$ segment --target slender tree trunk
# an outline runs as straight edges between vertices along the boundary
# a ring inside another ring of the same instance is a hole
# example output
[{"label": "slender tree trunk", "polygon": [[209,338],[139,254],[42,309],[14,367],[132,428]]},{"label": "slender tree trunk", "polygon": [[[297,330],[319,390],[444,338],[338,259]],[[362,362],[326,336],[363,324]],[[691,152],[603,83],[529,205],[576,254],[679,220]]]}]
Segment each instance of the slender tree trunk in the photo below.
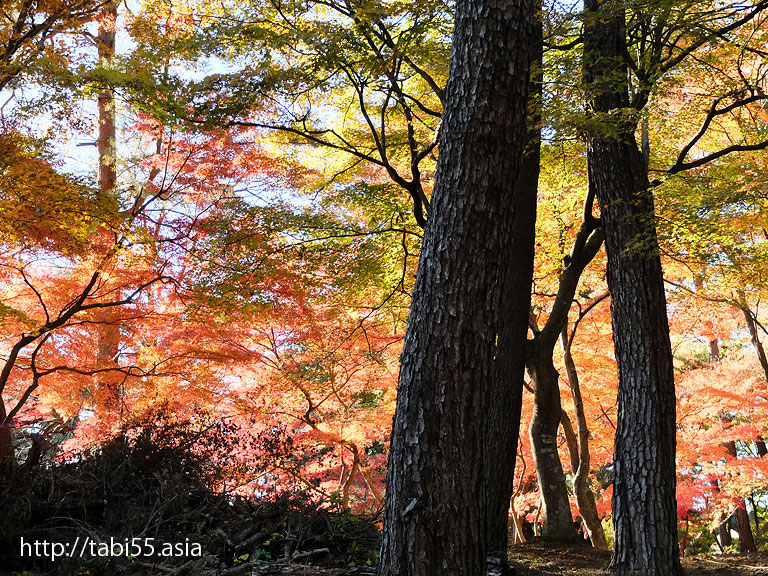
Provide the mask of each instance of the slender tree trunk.
[{"label": "slender tree trunk", "polygon": [[[494,441],[509,446],[509,430],[492,430],[495,419],[487,420],[496,385],[508,389],[514,382],[515,351],[508,348],[519,339],[509,322],[522,315],[509,310],[509,270],[515,263],[510,247],[515,223],[515,186],[522,159],[528,98],[529,54],[534,13],[532,0],[458,0],[456,10],[452,60],[442,124],[440,150],[431,214],[426,227],[403,351],[388,470],[382,550],[379,573],[384,576],[434,576],[438,574],[480,576],[486,569],[488,490],[507,489],[489,484],[497,473],[489,468],[488,445]],[[526,324],[516,328],[525,333]]]},{"label": "slender tree trunk", "polygon": [[[757,551],[751,526],[746,508],[746,503],[744,497],[735,499],[736,509],[734,513],[737,524],[737,530],[739,534],[739,550],[741,554],[753,553]],[[729,455],[735,458],[737,457],[737,453],[735,441],[727,441],[724,445]]]},{"label": "slender tree trunk", "polygon": [[722,547],[732,546],[732,539],[730,529],[728,525],[728,518],[718,525],[718,533],[720,537],[720,540]]},{"label": "slender tree trunk", "polygon": [[[97,144],[99,165],[99,192],[105,196],[112,196],[116,193],[117,175],[116,146],[116,112],[114,91],[106,90],[99,93],[97,99],[99,124]],[[97,313],[95,319],[98,324],[97,369],[118,368],[117,357],[119,350],[120,328],[118,308],[107,308]],[[106,4],[99,21],[97,43],[100,65],[108,67],[112,65],[115,56],[116,24],[119,1],[114,0]],[[99,392],[104,407],[113,412],[118,411],[120,407],[119,392],[119,375],[115,372],[104,372],[99,379]]]},{"label": "slender tree trunk", "polygon": [[553,356],[556,343],[568,321],[568,315],[579,280],[583,271],[602,246],[603,238],[598,221],[591,215],[594,197],[591,188],[584,203],[583,220],[559,280],[558,291],[550,314],[544,327],[540,330],[534,330],[534,338],[528,342],[526,364],[535,388],[534,407],[530,428],[532,449],[542,501],[543,538],[560,541],[577,540],[578,536],[572,518],[565,477],[557,448],[557,434],[562,412],[559,385],[559,375],[554,365]]},{"label": "slender tree trunk", "polygon": [[[114,92],[110,89],[99,93],[97,98],[99,127],[97,144],[99,159],[99,190],[103,193],[113,193],[116,181],[116,121]],[[112,0],[106,4],[99,20],[97,42],[98,56],[100,64],[107,67],[112,64],[115,54],[116,31],[115,30],[119,1]]]},{"label": "slender tree trunk", "polygon": [[559,375],[553,364],[550,350],[545,350],[543,356],[539,356],[535,346],[529,346],[528,351],[528,369],[535,386],[534,407],[529,431],[534,462],[538,479],[541,499],[542,535],[544,539],[559,541],[577,541],[578,537],[573,521],[565,477],[558,451],[557,433],[561,419],[561,406],[559,384]]},{"label": "slender tree trunk", "polygon": [[7,477],[16,465],[15,454],[12,438],[12,430],[9,423],[4,423],[7,416],[7,410],[4,399],[0,398],[0,474]]},{"label": "slender tree trunk", "polygon": [[597,121],[612,126],[610,131],[592,133],[588,139],[588,167],[600,204],[606,241],[608,286],[610,291],[614,343],[619,375],[617,429],[615,438],[613,515],[615,540],[612,567],[615,575],[682,576],[677,537],[675,449],[676,445],[676,400],[663,277],[655,228],[653,198],[649,191],[647,167],[635,140],[636,121],[627,112],[629,104],[626,46],[625,13],[620,4],[585,0],[584,39],[584,73],[590,109]]},{"label": "slender tree trunk", "polygon": [[754,494],[750,494],[749,501],[754,513],[754,521],[755,527],[754,531],[754,535],[758,540],[761,536],[761,532],[758,514],[758,509],[755,501]]},{"label": "slender tree trunk", "polygon": [[564,325],[561,335],[561,345],[563,352],[564,362],[572,395],[577,421],[577,443],[578,449],[576,465],[573,469],[574,476],[573,481],[578,510],[582,518],[593,547],[603,550],[608,550],[609,548],[603,527],[598,514],[594,492],[589,488],[589,474],[591,462],[591,456],[589,450],[589,434],[577,371],[571,352],[567,329]]},{"label": "slender tree trunk", "polygon": [[752,313],[746,302],[745,298],[742,292],[739,307],[745,319],[751,341],[756,352],[763,372],[766,384],[768,387],[768,359],[761,341],[760,341],[756,323]]}]

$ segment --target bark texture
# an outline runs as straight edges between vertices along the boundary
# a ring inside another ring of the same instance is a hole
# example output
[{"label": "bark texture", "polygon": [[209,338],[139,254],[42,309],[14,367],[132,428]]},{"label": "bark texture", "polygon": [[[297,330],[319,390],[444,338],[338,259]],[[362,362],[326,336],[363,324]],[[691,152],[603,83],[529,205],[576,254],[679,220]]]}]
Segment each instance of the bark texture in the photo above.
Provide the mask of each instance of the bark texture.
[{"label": "bark texture", "polygon": [[508,438],[494,436],[487,420],[495,381],[509,386],[513,378],[514,354],[505,349],[513,339],[506,324],[510,316],[507,292],[515,216],[514,188],[521,162],[525,133],[533,4],[530,0],[460,0],[457,4],[450,77],[447,87],[436,184],[421,254],[403,352],[388,471],[383,541],[379,574],[389,576],[484,575],[488,548],[486,533],[488,491],[492,477],[487,456],[489,442],[507,443]]},{"label": "bark texture", "polygon": [[[99,192],[107,197],[115,194],[117,182],[116,131],[116,116],[115,95],[113,89],[98,93],[97,101],[99,126],[97,145],[99,164]],[[120,316],[117,308],[106,308],[95,314],[98,325],[97,369],[118,369],[117,357],[120,341]],[[97,41],[99,62],[103,66],[108,67],[112,66],[115,54],[116,28],[118,1],[112,1],[106,4],[99,20]],[[103,372],[99,379],[99,386],[105,407],[112,412],[117,412],[120,407],[120,378],[117,372]]]},{"label": "bark texture", "polygon": [[[99,191],[110,193],[114,191],[116,180],[116,121],[114,92],[110,89],[99,93],[97,98],[99,129],[97,144],[99,159]],[[99,21],[97,41],[98,57],[101,65],[107,67],[111,66],[114,59],[116,36],[115,28],[119,1],[112,0],[105,5]]]},{"label": "bark texture", "polygon": [[521,414],[526,342],[534,264],[536,212],[540,166],[541,134],[540,102],[542,91],[542,61],[543,53],[541,20],[534,23],[531,57],[531,78],[529,86],[529,111],[523,161],[514,191],[515,210],[512,242],[509,248],[512,260],[506,270],[503,299],[508,316],[502,326],[498,341],[499,352],[495,364],[495,372],[491,381],[488,423],[490,437],[487,446],[486,466],[488,471],[488,484],[494,489],[487,491],[486,533],[488,541],[488,555],[498,557],[506,561],[510,504],[514,489],[514,478]]},{"label": "bark texture", "polygon": [[584,78],[594,125],[588,141],[588,168],[600,204],[607,251],[607,278],[610,294],[615,351],[619,374],[613,512],[615,538],[612,568],[615,575],[682,576],[677,538],[675,450],[675,392],[663,277],[655,229],[653,198],[649,191],[647,166],[634,138],[638,115],[630,108],[626,53],[625,13],[621,5],[592,0],[585,0]]}]

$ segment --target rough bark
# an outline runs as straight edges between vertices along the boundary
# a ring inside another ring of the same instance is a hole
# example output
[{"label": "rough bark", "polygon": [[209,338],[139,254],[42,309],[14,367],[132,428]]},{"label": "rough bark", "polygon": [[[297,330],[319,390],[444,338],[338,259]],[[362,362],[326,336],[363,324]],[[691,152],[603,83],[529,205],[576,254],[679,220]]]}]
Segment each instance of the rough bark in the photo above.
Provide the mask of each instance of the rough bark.
[{"label": "rough bark", "polygon": [[655,229],[653,198],[649,191],[647,166],[635,140],[637,114],[630,110],[626,56],[625,13],[620,4],[586,0],[584,27],[584,76],[589,108],[595,122],[588,139],[588,168],[600,205],[606,241],[608,286],[610,293],[615,352],[618,368],[618,414],[615,441],[615,473],[613,502],[614,546],[612,569],[615,575],[675,576],[682,575],[677,538],[675,451],[676,445],[674,377],[662,271]]},{"label": "rough bark", "polygon": [[[117,184],[116,127],[116,108],[114,90],[106,90],[99,93],[97,98],[98,118],[98,136],[97,140],[98,162],[99,192],[106,196],[114,196]],[[98,312],[95,318],[98,325],[97,369],[117,368],[118,364],[116,359],[119,351],[120,333],[119,311],[114,308],[107,308]],[[115,54],[117,12],[119,1],[112,1],[106,4],[99,20],[97,40],[98,57],[101,66],[111,67]],[[104,407],[113,412],[120,409],[119,390],[120,377],[116,372],[104,372],[99,379],[100,394],[103,399]]]},{"label": "rough bark", "polygon": [[505,284],[505,304],[509,317],[503,325],[499,343],[501,353],[496,364],[497,373],[493,376],[488,423],[491,437],[497,439],[489,441],[486,465],[489,471],[488,482],[494,489],[487,492],[487,510],[486,532],[488,540],[488,554],[506,560],[510,504],[514,490],[514,474],[521,416],[525,355],[521,351],[525,350],[534,264],[536,211],[539,179],[541,140],[540,111],[543,76],[542,63],[543,51],[541,22],[537,21],[534,27],[531,56],[532,71],[529,87],[529,111],[524,155],[514,194],[515,210],[512,242],[509,248],[513,259],[506,271]]},{"label": "rough bark", "polygon": [[[110,89],[99,93],[97,99],[99,126],[97,145],[99,160],[99,190],[103,193],[112,193],[115,187],[116,179],[116,121],[114,92]],[[99,20],[97,42],[98,58],[102,66],[109,67],[114,59],[116,38],[115,27],[119,2],[113,0],[106,4]]]},{"label": "rough bark", "polygon": [[506,324],[510,317],[507,272],[514,261],[510,248],[515,220],[514,185],[520,169],[525,132],[533,3],[529,0],[461,0],[457,3],[450,76],[447,88],[436,181],[430,216],[426,227],[403,350],[388,470],[383,539],[379,575],[432,576],[439,574],[478,576],[485,572],[488,548],[486,530],[487,506],[490,474],[487,456],[489,442],[508,442],[486,424],[493,385],[509,386],[513,379],[513,355],[506,349],[513,340]]}]

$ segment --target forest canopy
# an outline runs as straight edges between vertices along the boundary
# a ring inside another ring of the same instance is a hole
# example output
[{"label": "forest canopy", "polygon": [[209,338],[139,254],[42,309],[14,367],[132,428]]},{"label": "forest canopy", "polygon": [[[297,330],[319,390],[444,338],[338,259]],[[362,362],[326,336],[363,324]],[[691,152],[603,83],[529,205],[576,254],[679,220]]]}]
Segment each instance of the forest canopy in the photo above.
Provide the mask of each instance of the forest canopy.
[{"label": "forest canopy", "polygon": [[[18,528],[0,530],[12,570],[51,570],[43,561],[25,565],[17,553],[19,536],[74,538],[84,527],[102,538],[155,537],[199,542],[207,554],[196,571],[327,551],[337,564],[376,564],[387,491],[388,457],[399,437],[393,430],[401,363],[409,367],[406,330],[421,292],[438,293],[438,282],[417,278],[435,228],[448,248],[458,224],[444,225],[446,163],[457,100],[449,81],[456,14],[484,3],[386,0],[11,0],[0,5],[0,495]],[[502,405],[489,387],[487,420],[521,422],[514,448],[480,438],[488,473],[511,479],[501,508],[512,542],[585,540],[603,551],[636,533],[618,520],[625,483],[628,408],[635,398],[626,366],[649,361],[643,381],[669,401],[652,422],[668,419],[669,451],[652,457],[670,465],[673,546],[683,555],[764,551],[768,545],[768,327],[768,171],[768,2],[618,1],[516,3],[531,28],[516,51],[526,87],[507,148],[483,147],[481,177],[504,161],[513,211],[503,216],[478,186],[464,198],[469,231],[486,240],[497,231],[477,215],[487,209],[504,220],[504,233],[466,256],[499,274],[482,278],[499,307],[489,342],[507,353],[522,388],[522,406]],[[625,324],[627,270],[636,274],[649,309]],[[105,499],[68,501],[67,482],[82,493],[103,491]],[[632,357],[642,340],[649,349],[669,348],[669,356]],[[525,342],[503,331],[516,320],[526,333]],[[265,518],[263,526],[232,520],[234,516]],[[114,506],[134,510],[131,520],[114,514]],[[464,337],[462,350],[487,350]],[[465,312],[445,307],[445,323]]]}]

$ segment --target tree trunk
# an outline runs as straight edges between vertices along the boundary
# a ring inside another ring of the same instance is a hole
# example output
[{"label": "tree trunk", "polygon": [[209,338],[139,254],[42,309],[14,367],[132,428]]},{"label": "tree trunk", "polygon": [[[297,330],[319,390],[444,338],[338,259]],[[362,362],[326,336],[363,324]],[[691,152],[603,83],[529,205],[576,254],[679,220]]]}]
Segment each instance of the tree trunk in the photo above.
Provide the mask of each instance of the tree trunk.
[{"label": "tree trunk", "polygon": [[732,546],[732,540],[730,530],[728,523],[728,517],[724,521],[719,523],[718,528],[718,533],[720,538],[721,546],[723,547]]},{"label": "tree trunk", "polygon": [[[116,193],[117,175],[116,144],[116,112],[114,91],[106,90],[99,93],[97,98],[99,126],[97,143],[99,167],[99,192],[105,196],[112,196]],[[107,308],[97,312],[95,318],[98,328],[98,340],[96,369],[118,368],[117,357],[119,350],[120,329],[119,312],[116,308]],[[114,61],[115,51],[117,10],[120,1],[112,1],[106,4],[99,20],[97,42],[99,63],[103,66],[110,67]],[[119,389],[120,377],[116,372],[103,372],[99,378],[99,396],[103,407],[113,413],[118,411],[120,407]]]},{"label": "tree trunk", "polygon": [[529,431],[541,498],[542,536],[546,540],[565,541],[577,541],[578,537],[573,521],[564,473],[558,452],[557,432],[560,424],[562,410],[561,406],[559,384],[559,375],[553,364],[550,350],[545,351],[543,356],[536,355],[536,347],[531,345],[528,349],[528,369],[535,386],[534,407]]},{"label": "tree trunk", "polygon": [[568,321],[568,315],[579,280],[583,271],[602,246],[603,238],[598,222],[592,215],[594,196],[590,189],[584,203],[583,220],[569,255],[565,259],[565,265],[559,279],[558,291],[550,314],[545,325],[540,331],[534,328],[534,339],[528,342],[526,364],[535,388],[534,407],[530,430],[532,449],[542,501],[543,538],[560,541],[577,540],[578,536],[573,522],[565,479],[557,448],[557,434],[562,412],[559,385],[559,375],[554,365],[553,356],[556,343]]},{"label": "tree trunk", "polygon": [[[99,159],[99,192],[110,194],[114,192],[116,177],[116,120],[114,92],[110,89],[99,93],[97,98],[99,125],[99,130],[97,144]],[[112,0],[106,4],[99,20],[97,41],[98,57],[101,66],[110,67],[114,58],[116,34],[115,30],[119,1]]]},{"label": "tree trunk", "polygon": [[593,547],[603,550],[608,550],[609,548],[603,527],[598,514],[594,492],[589,488],[589,475],[591,460],[589,449],[589,435],[578,376],[572,355],[566,326],[564,326],[561,335],[561,343],[565,365],[577,418],[577,443],[578,451],[573,470],[574,477],[573,481],[578,510],[581,516]]},{"label": "tree trunk", "polygon": [[751,310],[747,304],[743,292],[740,296],[740,302],[739,307],[745,319],[749,334],[750,334],[751,342],[757,354],[763,373],[766,384],[768,387],[768,359],[761,341],[760,341],[757,329],[757,326]]},{"label": "tree trunk", "polygon": [[647,167],[635,140],[636,119],[629,111],[628,76],[625,58],[626,50],[625,12],[620,6],[592,0],[586,0],[584,26],[584,74],[590,109],[596,123],[610,126],[610,130],[592,132],[588,138],[588,167],[600,204],[606,241],[608,286],[610,293],[615,352],[619,372],[613,513],[615,539],[612,568],[616,575],[675,576],[682,575],[677,538],[675,450],[676,446],[676,402],[663,277],[655,228],[653,198],[649,191]]},{"label": "tree trunk", "polygon": [[13,445],[11,424],[5,422],[7,415],[7,410],[4,399],[0,398],[0,475],[8,477],[15,466],[15,451]]},{"label": "tree trunk", "polygon": [[[536,213],[540,164],[541,137],[540,112],[543,76],[542,62],[543,54],[541,22],[538,18],[534,26],[531,60],[532,70],[529,88],[529,113],[523,160],[515,187],[515,210],[512,242],[509,249],[515,260],[506,271],[505,283],[506,305],[509,316],[501,330],[508,332],[504,337],[502,352],[506,357],[499,357],[491,391],[489,418],[489,434],[492,439],[498,434],[504,441],[489,440],[486,465],[489,471],[488,484],[495,489],[487,491],[487,509],[486,533],[488,540],[488,555],[497,557],[506,562],[510,505],[514,488],[514,474],[521,416],[523,383],[525,367],[525,351],[531,296],[534,262]],[[510,373],[512,379],[507,382],[505,372]]]},{"label": "tree trunk", "polygon": [[[496,385],[508,390],[516,380],[512,371],[524,349],[510,350],[527,326],[510,326],[511,320],[524,315],[510,309],[508,302],[515,302],[507,282],[516,256],[510,250],[515,222],[515,183],[520,169],[525,133],[533,4],[531,0],[461,0],[457,3],[450,77],[446,91],[436,183],[424,237],[402,357],[389,460],[380,575],[431,576],[438,574],[484,575],[489,542],[485,533],[489,490],[507,489],[490,484],[497,471],[489,469],[488,447],[493,441],[508,446],[514,424],[495,431],[496,419],[487,420]],[[515,407],[505,409],[507,420]]]},{"label": "tree trunk", "polygon": [[[734,514],[737,524],[737,530],[739,534],[739,550],[741,554],[753,553],[757,551],[752,531],[751,525],[746,508],[746,503],[744,497],[735,499],[736,507]],[[727,441],[724,445],[729,455],[735,458],[737,457],[737,453],[735,441]]]},{"label": "tree trunk", "polygon": [[764,439],[762,438],[758,438],[756,442],[756,449],[758,453],[758,454],[761,458],[767,455],[768,453],[768,448]]}]

